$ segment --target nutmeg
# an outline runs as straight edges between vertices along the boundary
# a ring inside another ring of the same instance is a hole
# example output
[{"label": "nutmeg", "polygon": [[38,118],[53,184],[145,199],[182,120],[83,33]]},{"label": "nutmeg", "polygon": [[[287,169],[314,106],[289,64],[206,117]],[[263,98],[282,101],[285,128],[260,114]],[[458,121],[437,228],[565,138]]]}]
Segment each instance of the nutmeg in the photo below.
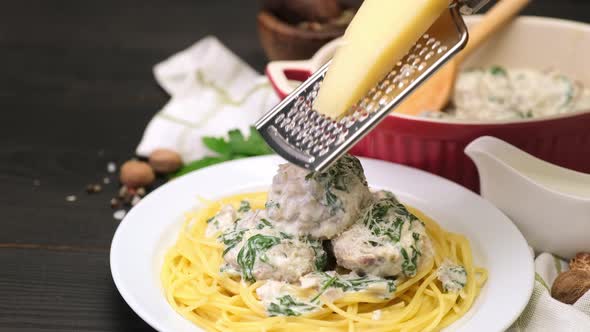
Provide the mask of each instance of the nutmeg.
[{"label": "nutmeg", "polygon": [[308,22],[318,22],[323,23],[340,16],[342,9],[338,0],[324,0],[320,1],[314,0],[263,0],[263,8],[271,12],[283,20],[291,24],[295,24],[307,21]]},{"label": "nutmeg", "polygon": [[575,257],[571,259],[569,265],[571,270],[584,270],[590,272],[590,253],[577,253]]},{"label": "nutmeg", "polygon": [[135,160],[130,160],[123,164],[120,170],[120,181],[126,186],[130,188],[136,188],[146,186],[151,184],[155,179],[155,175],[153,170],[148,163]]},{"label": "nutmeg", "polygon": [[590,271],[582,270],[570,270],[560,274],[553,283],[551,290],[551,296],[561,302],[568,304],[573,304],[590,289]]},{"label": "nutmeg", "polygon": [[182,165],[182,160],[179,154],[173,150],[165,149],[157,149],[152,152],[149,157],[149,163],[154,170],[159,173],[171,173],[179,169]]}]

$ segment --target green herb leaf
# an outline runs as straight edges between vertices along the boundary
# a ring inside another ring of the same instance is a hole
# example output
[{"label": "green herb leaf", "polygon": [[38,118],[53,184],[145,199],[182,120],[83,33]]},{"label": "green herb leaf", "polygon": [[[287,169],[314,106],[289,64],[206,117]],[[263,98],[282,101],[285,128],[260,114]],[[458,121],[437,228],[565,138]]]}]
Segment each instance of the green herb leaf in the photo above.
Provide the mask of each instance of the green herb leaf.
[{"label": "green herb leaf", "polygon": [[272,225],[267,219],[263,218],[259,220],[261,221],[259,222],[261,223],[257,224],[256,229],[260,229],[259,230],[264,228],[267,227],[272,229],[273,227]]},{"label": "green herb leaf", "polygon": [[300,316],[302,313],[311,311],[317,308],[317,307],[311,304],[296,301],[291,295],[285,295],[278,298],[274,301],[270,303],[267,309],[269,316],[273,317],[276,316]]},{"label": "green herb leaf", "polygon": [[334,215],[339,211],[344,211],[344,207],[343,203],[337,195],[335,191],[348,192],[349,188],[348,187],[353,177],[357,177],[366,186],[366,181],[362,166],[357,158],[349,154],[345,154],[333,165],[323,172],[311,172],[306,175],[305,180],[308,181],[315,181],[323,187],[325,194],[321,203],[323,205],[329,207],[332,215]]},{"label": "green herb leaf", "polygon": [[273,152],[256,129],[253,127],[251,127],[248,139],[244,138],[243,134],[238,130],[233,130],[228,133],[229,139],[229,145],[231,146],[231,150],[233,154],[242,154],[248,156],[257,156],[261,155],[272,154]]},{"label": "green herb leaf", "polygon": [[244,229],[238,229],[240,230],[235,230],[225,233],[224,233],[219,237],[222,243],[224,244],[225,248],[223,252],[223,256],[225,256],[229,251],[235,247],[242,241],[243,237],[244,234],[246,230]]},{"label": "green herb leaf", "polygon": [[203,144],[212,151],[216,152],[221,155],[226,156],[230,156],[232,151],[230,144],[223,138],[209,137],[203,137],[202,140]]},{"label": "green herb leaf", "polygon": [[314,252],[315,261],[314,265],[317,271],[324,271],[328,264],[328,256],[326,252],[323,247],[322,241],[314,239],[308,236],[300,239],[303,242],[308,243]]},{"label": "green herb leaf", "polygon": [[392,243],[396,243],[400,241],[402,229],[406,222],[410,224],[418,219],[406,209],[404,205],[397,201],[395,197],[379,199],[378,201],[365,210],[362,220],[365,226],[367,226],[374,236],[386,236]]},{"label": "green herb leaf", "polygon": [[202,159],[192,162],[183,166],[180,170],[175,173],[171,175],[171,178],[175,178],[186,174],[196,170],[216,164],[231,160],[228,156],[221,156],[219,157],[206,157]]},{"label": "green herb leaf", "polygon": [[271,209],[276,208],[276,209],[280,208],[280,204],[277,202],[271,201],[267,201],[265,204],[265,208],[267,209]]},{"label": "green herb leaf", "polygon": [[242,202],[241,200],[240,206],[238,210],[238,212],[247,212],[251,210],[251,206],[249,202],[245,200],[243,200]]},{"label": "green herb leaf", "polygon": [[404,260],[402,263],[402,270],[404,274],[408,277],[413,277],[417,274],[418,261],[418,257],[421,256],[421,253],[414,244],[410,247],[412,253],[410,258],[410,256],[405,248],[401,248],[401,253]]},{"label": "green herb leaf", "polygon": [[271,154],[273,153],[272,149],[268,146],[262,137],[254,127],[250,127],[249,137],[247,139],[237,128],[228,132],[228,139],[221,137],[203,137],[202,142],[207,148],[219,156],[206,157],[189,163],[185,165],[178,171],[170,176],[172,178],[178,177],[193,171],[216,164],[231,160],[255,156]]},{"label": "green herb leaf", "polygon": [[241,269],[242,279],[245,281],[252,282],[256,281],[252,273],[253,268],[256,261],[258,259],[262,261],[268,261],[266,254],[267,250],[280,243],[281,239],[273,236],[266,236],[261,234],[257,234],[249,238],[244,246],[240,250],[237,257],[237,262]]},{"label": "green herb leaf", "polygon": [[497,66],[493,66],[489,69],[491,74],[497,76],[506,76],[507,74],[506,70],[502,67],[500,66],[495,65]]},{"label": "green herb leaf", "polygon": [[345,292],[356,292],[365,290],[372,284],[381,283],[385,283],[389,293],[395,292],[396,288],[396,284],[395,280],[391,280],[378,277],[363,276],[363,277],[340,276],[336,274],[332,276],[324,272],[317,273],[322,279],[320,283],[321,285],[319,293],[313,298],[315,300],[329,288],[338,288]]}]

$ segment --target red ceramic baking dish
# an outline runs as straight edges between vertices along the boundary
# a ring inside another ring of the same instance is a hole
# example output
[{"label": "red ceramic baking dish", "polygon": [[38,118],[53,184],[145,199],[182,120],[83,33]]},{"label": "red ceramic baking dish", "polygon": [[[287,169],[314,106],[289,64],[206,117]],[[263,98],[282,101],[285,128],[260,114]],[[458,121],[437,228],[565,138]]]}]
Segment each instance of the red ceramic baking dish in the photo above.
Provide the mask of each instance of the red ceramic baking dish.
[{"label": "red ceramic baking dish", "polygon": [[[472,140],[485,135],[497,137],[551,163],[590,174],[590,110],[586,111],[541,118],[513,121],[498,121],[484,122],[430,119],[396,114],[391,114],[377,127],[351,150],[353,154],[390,161],[419,168],[442,176],[478,192],[479,187],[477,171],[474,164],[464,153],[464,149]],[[507,67],[540,69],[556,69],[590,87],[590,25],[557,19],[534,17],[520,17],[475,52],[466,62],[463,67],[501,65]],[[330,59],[338,45],[338,39],[326,45],[309,61],[275,62],[268,64],[267,73],[277,93],[282,97],[288,95],[297,84]],[[480,17],[467,17],[468,25],[476,24]]]}]

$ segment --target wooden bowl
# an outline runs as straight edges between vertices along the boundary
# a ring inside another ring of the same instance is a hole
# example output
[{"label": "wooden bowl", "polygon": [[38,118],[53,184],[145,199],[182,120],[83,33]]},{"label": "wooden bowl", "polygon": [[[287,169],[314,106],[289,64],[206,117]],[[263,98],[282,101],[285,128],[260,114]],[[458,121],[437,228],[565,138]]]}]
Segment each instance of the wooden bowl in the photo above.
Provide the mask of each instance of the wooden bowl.
[{"label": "wooden bowl", "polygon": [[303,28],[299,26],[290,24],[280,19],[269,11],[263,10],[258,14],[257,21],[260,41],[265,52],[269,60],[273,61],[278,60],[292,60],[307,59],[314,55],[323,45],[334,39],[343,35],[346,27],[331,27],[328,29],[320,29],[316,30]]}]

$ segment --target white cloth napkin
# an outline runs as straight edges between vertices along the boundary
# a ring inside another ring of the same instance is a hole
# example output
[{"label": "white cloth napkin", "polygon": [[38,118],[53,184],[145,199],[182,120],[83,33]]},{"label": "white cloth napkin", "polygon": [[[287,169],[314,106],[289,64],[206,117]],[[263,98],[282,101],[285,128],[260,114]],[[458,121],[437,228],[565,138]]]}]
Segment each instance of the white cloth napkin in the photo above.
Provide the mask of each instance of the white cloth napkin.
[{"label": "white cloth napkin", "polygon": [[279,100],[266,77],[259,74],[224,46],[214,37],[206,37],[187,49],[176,54],[155,66],[154,71],[156,79],[163,89],[171,95],[170,101],[156,114],[147,127],[136,151],[139,156],[148,156],[155,149],[166,148],[177,151],[185,163],[207,156],[209,152],[200,141],[203,136],[224,136],[229,130],[237,128],[247,135],[250,126],[264,113],[277,104]]},{"label": "white cloth napkin", "polygon": [[[279,101],[266,78],[256,72],[213,37],[206,37],[189,48],[175,55],[155,66],[154,71],[157,81],[171,96],[171,100],[153,118],[146,129],[142,140],[137,149],[137,155],[147,156],[156,148],[168,148],[179,152],[186,163],[206,156],[209,152],[201,143],[202,136],[223,136],[231,129],[238,128],[247,133],[249,127],[264,113]],[[590,291],[572,306],[561,303],[550,296],[550,287],[559,273],[567,269],[568,263],[544,252],[535,259],[536,277],[534,291],[530,301],[522,315],[508,331],[513,332],[543,331],[560,332],[590,331]]]},{"label": "white cloth napkin", "polygon": [[550,294],[551,286],[560,272],[568,270],[568,263],[548,253],[541,253],[535,260],[535,284],[532,296],[526,308],[519,318],[508,331],[511,332],[575,332],[590,331],[590,291],[583,296],[573,305],[568,305],[560,302],[552,298]]}]

